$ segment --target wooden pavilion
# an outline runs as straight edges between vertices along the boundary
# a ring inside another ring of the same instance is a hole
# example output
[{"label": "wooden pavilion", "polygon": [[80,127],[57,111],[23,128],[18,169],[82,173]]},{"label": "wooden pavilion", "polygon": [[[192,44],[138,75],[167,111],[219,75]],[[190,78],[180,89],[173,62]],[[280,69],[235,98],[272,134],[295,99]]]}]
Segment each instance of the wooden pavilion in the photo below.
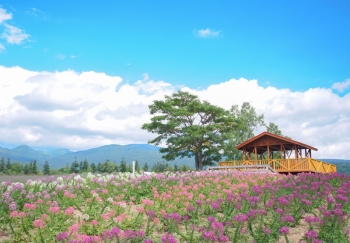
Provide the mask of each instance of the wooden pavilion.
[{"label": "wooden pavilion", "polygon": [[291,139],[268,132],[264,132],[236,146],[237,149],[242,150],[242,160],[238,161],[231,161],[219,162],[219,166],[228,166],[251,165],[268,165],[279,173],[284,173],[291,174],[304,172],[325,173],[336,173],[336,165],[326,163],[312,158],[312,151],[317,151],[317,148],[313,147]]}]

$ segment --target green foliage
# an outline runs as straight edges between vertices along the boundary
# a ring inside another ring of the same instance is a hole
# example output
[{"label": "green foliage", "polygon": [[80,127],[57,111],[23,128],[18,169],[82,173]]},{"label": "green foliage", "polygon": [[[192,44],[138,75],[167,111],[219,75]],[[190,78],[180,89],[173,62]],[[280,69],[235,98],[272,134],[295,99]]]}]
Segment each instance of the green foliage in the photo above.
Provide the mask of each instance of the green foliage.
[{"label": "green foliage", "polygon": [[141,169],[138,161],[136,159],[135,164],[135,171],[139,173],[141,172]]},{"label": "green foliage", "polygon": [[120,163],[120,172],[127,172],[127,166],[125,160],[124,162],[124,158],[122,158],[122,161]]},{"label": "green foliage", "polygon": [[31,172],[29,170],[29,166],[30,165],[26,164],[25,163],[24,167],[23,171],[24,169],[24,174],[27,175]]},{"label": "green foliage", "polygon": [[152,116],[151,123],[142,124],[142,129],[149,131],[158,135],[157,137],[149,141],[149,143],[158,145],[164,141],[168,147],[160,149],[160,152],[165,154],[162,157],[168,161],[174,160],[177,157],[195,157],[195,164],[196,170],[202,170],[204,165],[212,165],[214,161],[219,161],[223,155],[220,152],[225,140],[224,135],[229,131],[235,128],[235,121],[228,111],[213,105],[206,101],[202,101],[195,95],[188,92],[179,91],[169,96],[165,96],[165,101],[161,100],[155,100],[149,107]]},{"label": "green foliage", "polygon": [[6,167],[5,160],[3,156],[0,161],[0,172],[4,172]]},{"label": "green foliage", "polygon": [[50,167],[48,161],[46,161],[43,167],[43,174],[45,175],[49,175],[50,173]]},{"label": "green foliage", "polygon": [[32,174],[37,174],[38,173],[37,162],[34,158],[34,160],[32,166]]},{"label": "green foliage", "polygon": [[91,163],[90,168],[91,166],[91,172],[94,173],[98,170],[97,169],[95,163]]},{"label": "green foliage", "polygon": [[260,126],[264,126],[264,115],[262,114],[258,115],[255,110],[255,108],[251,106],[248,102],[244,102],[239,110],[239,108],[237,105],[233,105],[230,110],[230,113],[234,118],[237,121],[238,127],[233,127],[227,134],[227,140],[224,146],[223,150],[227,160],[237,160],[241,159],[241,154],[242,152],[236,149],[237,145],[253,137],[254,135],[254,131]]},{"label": "green foliage", "polygon": [[271,121],[267,127],[266,125],[267,132],[268,132],[278,135],[282,136],[282,134],[281,130],[279,130],[278,126],[272,122]]},{"label": "green foliage", "polygon": [[75,158],[75,161],[71,164],[69,172],[72,173],[78,173],[79,171],[79,164]]},{"label": "green foliage", "polygon": [[149,169],[148,163],[146,162],[143,167],[143,169],[144,171],[148,171]]},{"label": "green foliage", "polygon": [[5,166],[6,170],[11,170],[11,162],[10,158],[7,159],[6,168]]},{"label": "green foliage", "polygon": [[16,162],[17,163],[12,163],[11,166],[11,171],[16,174],[21,174],[23,171],[24,166],[20,163]]},{"label": "green foliage", "polygon": [[82,171],[87,172],[89,169],[89,164],[87,159],[86,158],[83,162]]},{"label": "green foliage", "polygon": [[168,163],[165,163],[157,162],[152,168],[151,170],[154,172],[160,173],[162,172],[169,171],[169,168]]}]

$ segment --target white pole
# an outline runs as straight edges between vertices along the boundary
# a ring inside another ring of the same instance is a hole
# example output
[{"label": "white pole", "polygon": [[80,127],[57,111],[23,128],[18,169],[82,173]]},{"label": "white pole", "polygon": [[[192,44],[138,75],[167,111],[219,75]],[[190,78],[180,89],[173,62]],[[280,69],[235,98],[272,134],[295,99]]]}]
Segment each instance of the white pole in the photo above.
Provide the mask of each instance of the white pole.
[{"label": "white pole", "polygon": [[135,161],[133,161],[132,163],[133,171],[134,176],[135,174]]}]

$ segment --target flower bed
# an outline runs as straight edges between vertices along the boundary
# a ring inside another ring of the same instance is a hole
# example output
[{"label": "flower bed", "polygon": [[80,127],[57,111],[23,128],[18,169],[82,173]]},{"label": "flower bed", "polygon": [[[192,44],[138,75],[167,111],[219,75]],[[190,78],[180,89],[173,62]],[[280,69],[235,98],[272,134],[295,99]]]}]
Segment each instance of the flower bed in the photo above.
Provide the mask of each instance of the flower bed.
[{"label": "flower bed", "polygon": [[349,242],[350,186],[350,176],[338,174],[301,174],[297,176],[289,176],[265,174],[240,174],[230,171],[198,172],[153,174],[148,176],[124,174],[102,176],[89,174],[85,179],[76,174],[55,179],[29,181],[25,184],[8,182],[2,183],[0,188],[2,195],[0,207],[0,242],[7,242],[219,242],[330,242]]}]

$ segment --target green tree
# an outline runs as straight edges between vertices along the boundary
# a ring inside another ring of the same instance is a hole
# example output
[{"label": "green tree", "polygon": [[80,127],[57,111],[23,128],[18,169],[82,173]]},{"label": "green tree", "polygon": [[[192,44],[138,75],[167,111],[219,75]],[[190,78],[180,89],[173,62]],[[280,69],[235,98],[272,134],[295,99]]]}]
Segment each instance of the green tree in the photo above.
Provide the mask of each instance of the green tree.
[{"label": "green tree", "polygon": [[72,173],[78,173],[79,171],[79,164],[77,160],[76,161],[76,156],[75,158],[75,161],[73,162],[72,162],[69,172]]},{"label": "green tree", "polygon": [[17,163],[12,163],[11,166],[11,171],[16,174],[22,174],[24,169],[24,168],[23,164],[16,162]]},{"label": "green tree", "polygon": [[31,160],[28,166],[29,172],[29,174],[33,174],[33,161]]},{"label": "green tree", "polygon": [[79,171],[81,174],[84,170],[84,168],[83,161],[80,161],[79,166]]},{"label": "green tree", "polygon": [[120,172],[125,173],[123,172],[127,172],[127,165],[125,161],[124,162],[124,158],[122,158],[122,161],[120,163]]},{"label": "green tree", "polygon": [[34,159],[32,167],[32,173],[36,175],[38,172],[37,163],[36,159]]},{"label": "green tree", "polygon": [[23,171],[24,169],[24,174],[27,175],[30,173],[29,166],[28,164],[25,164],[24,168]]},{"label": "green tree", "polygon": [[266,126],[267,132],[274,133],[274,134],[282,136],[282,134],[281,130],[279,130],[278,126],[272,122],[271,122]]},{"label": "green tree", "polygon": [[97,172],[102,173],[106,172],[105,171],[105,168],[104,163],[100,163],[100,161],[97,166]]},{"label": "green tree", "polygon": [[169,167],[167,163],[157,162],[152,168],[151,170],[154,172],[161,173],[169,170]]},{"label": "green tree", "polygon": [[133,171],[132,164],[128,164],[127,167],[127,172],[128,172],[132,173]]},{"label": "green tree", "polygon": [[[277,125],[272,122],[270,122],[269,125],[266,126],[267,132],[268,132],[281,136],[283,136],[286,138],[291,139],[289,136],[284,136],[281,131],[278,126],[279,125]],[[280,152],[278,151],[274,151],[276,152],[272,152],[272,157],[275,158],[280,158],[282,157]]]},{"label": "green tree", "polygon": [[239,144],[253,137],[254,137],[254,131],[261,126],[265,126],[264,119],[264,115],[262,114],[258,115],[255,110],[255,108],[251,106],[249,102],[244,102],[240,109],[237,105],[233,105],[230,110],[231,114],[237,122],[238,126],[230,130],[227,134],[227,140],[223,148],[226,160],[240,160],[242,155],[240,151],[235,148]]},{"label": "green tree", "polygon": [[162,157],[168,161],[174,160],[177,157],[183,158],[184,157],[195,157],[195,167],[197,171],[202,170],[204,165],[212,165],[215,161],[219,161],[222,157],[221,150],[225,140],[225,134],[231,129],[235,129],[235,121],[229,112],[217,106],[213,105],[206,101],[202,101],[195,95],[188,92],[179,91],[169,96],[165,96],[165,100],[155,100],[149,107],[152,116],[151,123],[142,124],[142,129],[159,135],[148,143],[158,145],[164,141],[168,147],[160,148],[160,152],[165,154]]},{"label": "green tree", "polygon": [[92,162],[90,166],[91,168],[91,172],[94,173],[95,173],[97,169],[95,164],[93,163]]},{"label": "green tree", "polygon": [[148,171],[149,169],[148,163],[146,162],[143,166],[143,168],[141,168],[145,171]]},{"label": "green tree", "polygon": [[115,172],[116,164],[108,160],[104,163],[105,172],[110,173]]},{"label": "green tree", "polygon": [[9,157],[7,160],[6,166],[6,170],[10,171],[11,169],[11,161]]},{"label": "green tree", "polygon": [[43,174],[45,175],[49,175],[50,173],[50,167],[48,162],[47,160],[44,164],[43,169]]},{"label": "green tree", "polygon": [[64,173],[69,173],[70,172],[70,168],[67,162],[66,165],[64,169]]},{"label": "green tree", "polygon": [[4,172],[6,167],[5,160],[3,156],[0,161],[0,172]]},{"label": "green tree", "polygon": [[141,169],[138,161],[136,159],[135,164],[135,171],[139,173],[140,173]]},{"label": "green tree", "polygon": [[84,159],[82,169],[85,173],[86,172],[89,170],[89,164],[87,159]]}]

